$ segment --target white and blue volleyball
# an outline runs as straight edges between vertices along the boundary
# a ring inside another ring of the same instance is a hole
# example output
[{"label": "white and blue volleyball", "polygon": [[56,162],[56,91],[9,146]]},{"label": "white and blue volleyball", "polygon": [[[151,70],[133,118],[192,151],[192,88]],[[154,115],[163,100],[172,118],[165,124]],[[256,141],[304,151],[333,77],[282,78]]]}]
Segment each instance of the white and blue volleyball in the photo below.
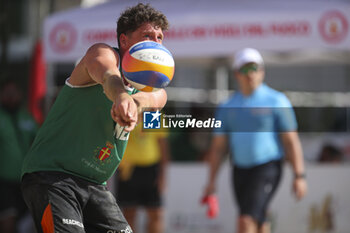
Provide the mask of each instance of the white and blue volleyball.
[{"label": "white and blue volleyball", "polygon": [[161,88],[164,88],[169,85],[174,75],[175,63],[172,55],[169,50],[162,45],[158,43],[151,41],[143,41],[133,45],[124,55],[122,61],[122,71],[125,78],[133,87],[141,91],[150,92],[158,90]]}]

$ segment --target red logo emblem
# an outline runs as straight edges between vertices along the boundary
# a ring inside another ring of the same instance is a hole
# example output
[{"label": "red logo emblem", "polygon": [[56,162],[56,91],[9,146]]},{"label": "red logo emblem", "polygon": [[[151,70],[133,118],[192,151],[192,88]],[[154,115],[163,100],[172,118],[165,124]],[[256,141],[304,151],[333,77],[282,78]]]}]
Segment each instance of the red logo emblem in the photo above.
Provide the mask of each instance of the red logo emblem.
[{"label": "red logo emblem", "polygon": [[334,11],[329,11],[322,15],[318,25],[320,34],[324,40],[330,43],[339,43],[345,39],[348,33],[349,27],[347,18],[345,17],[343,13],[337,10],[332,10]]},{"label": "red logo emblem", "polygon": [[100,161],[104,161],[108,158],[110,157],[111,153],[111,149],[115,148],[114,147],[112,143],[108,142],[107,142],[105,147],[102,148],[98,153],[97,157]]},{"label": "red logo emblem", "polygon": [[75,28],[69,23],[65,22],[63,22],[54,26],[52,30],[49,35],[50,44],[52,48],[55,52],[61,53],[65,53],[69,52],[73,48],[76,43],[77,39],[77,32]]},{"label": "red logo emblem", "polygon": [[109,157],[111,153],[111,150],[109,148],[105,147],[103,147],[100,151],[98,156],[99,160],[103,161]]}]

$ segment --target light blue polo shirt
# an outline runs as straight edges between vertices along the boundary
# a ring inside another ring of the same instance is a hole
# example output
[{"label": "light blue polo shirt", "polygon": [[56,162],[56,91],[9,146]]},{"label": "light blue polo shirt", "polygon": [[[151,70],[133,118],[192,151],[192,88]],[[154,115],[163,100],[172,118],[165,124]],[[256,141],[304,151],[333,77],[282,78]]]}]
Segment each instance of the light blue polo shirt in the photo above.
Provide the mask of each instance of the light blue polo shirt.
[{"label": "light blue polo shirt", "polygon": [[222,128],[214,130],[216,135],[227,134],[229,139],[230,148],[234,164],[239,167],[247,168],[266,163],[270,161],[282,159],[283,155],[283,150],[279,135],[282,132],[297,130],[297,124],[295,115],[291,104],[287,97],[282,93],[271,88],[265,84],[261,84],[250,96],[244,96],[241,92],[237,91],[229,100],[219,105],[216,112],[216,119],[222,120]]}]

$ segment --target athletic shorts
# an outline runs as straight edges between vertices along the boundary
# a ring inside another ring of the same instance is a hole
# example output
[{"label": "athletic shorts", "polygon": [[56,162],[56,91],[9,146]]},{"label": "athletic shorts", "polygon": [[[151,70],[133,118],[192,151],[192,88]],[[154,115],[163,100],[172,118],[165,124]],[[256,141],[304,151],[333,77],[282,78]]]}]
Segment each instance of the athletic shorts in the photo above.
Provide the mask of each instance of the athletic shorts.
[{"label": "athletic shorts", "polygon": [[25,203],[24,202],[20,188],[20,183],[18,182],[11,182],[3,180],[0,179],[0,191],[1,189],[0,196],[0,220],[15,216],[20,217],[26,212],[27,208]]},{"label": "athletic shorts", "polygon": [[138,206],[149,207],[161,207],[162,203],[161,195],[158,188],[157,181],[159,174],[159,164],[148,166],[136,166],[133,168],[133,172],[130,178],[126,181],[122,181],[118,175],[117,184],[117,188],[116,197],[118,202],[121,207],[134,207]]},{"label": "athletic shorts", "polygon": [[282,167],[281,165],[281,161],[274,161],[247,169],[234,166],[232,174],[232,178],[234,191],[237,203],[240,211],[240,215],[248,215],[257,221],[259,225],[260,225],[266,221],[266,214],[269,203],[275,192],[278,186],[281,176]]},{"label": "athletic shorts", "polygon": [[132,231],[116,203],[114,196],[107,190],[106,186],[96,184],[74,176],[60,172],[36,172],[24,175],[21,186],[24,198],[33,216],[38,233],[99,233],[103,232],[108,233],[131,233]]}]

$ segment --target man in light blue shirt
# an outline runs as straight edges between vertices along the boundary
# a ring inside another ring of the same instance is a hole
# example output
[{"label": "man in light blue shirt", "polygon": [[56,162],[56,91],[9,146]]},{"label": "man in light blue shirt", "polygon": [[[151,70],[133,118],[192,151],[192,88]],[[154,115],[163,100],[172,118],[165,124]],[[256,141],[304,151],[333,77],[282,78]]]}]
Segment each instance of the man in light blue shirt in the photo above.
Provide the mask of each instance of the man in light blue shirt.
[{"label": "man in light blue shirt", "polygon": [[304,177],[304,166],[301,146],[297,132],[297,124],[291,103],[284,94],[273,89],[263,83],[265,73],[263,60],[258,50],[247,48],[235,53],[233,68],[239,85],[239,90],[230,98],[219,106],[216,113],[216,118],[222,120],[222,128],[215,130],[209,153],[210,169],[209,180],[204,195],[207,196],[215,192],[215,179],[220,166],[220,158],[228,144],[232,155],[233,169],[232,178],[235,196],[239,209],[239,215],[237,223],[237,232],[241,233],[270,232],[270,228],[266,218],[266,212],[271,199],[277,188],[280,180],[283,158],[287,157],[291,163],[294,173],[293,189],[298,200],[305,195],[307,187]]}]

